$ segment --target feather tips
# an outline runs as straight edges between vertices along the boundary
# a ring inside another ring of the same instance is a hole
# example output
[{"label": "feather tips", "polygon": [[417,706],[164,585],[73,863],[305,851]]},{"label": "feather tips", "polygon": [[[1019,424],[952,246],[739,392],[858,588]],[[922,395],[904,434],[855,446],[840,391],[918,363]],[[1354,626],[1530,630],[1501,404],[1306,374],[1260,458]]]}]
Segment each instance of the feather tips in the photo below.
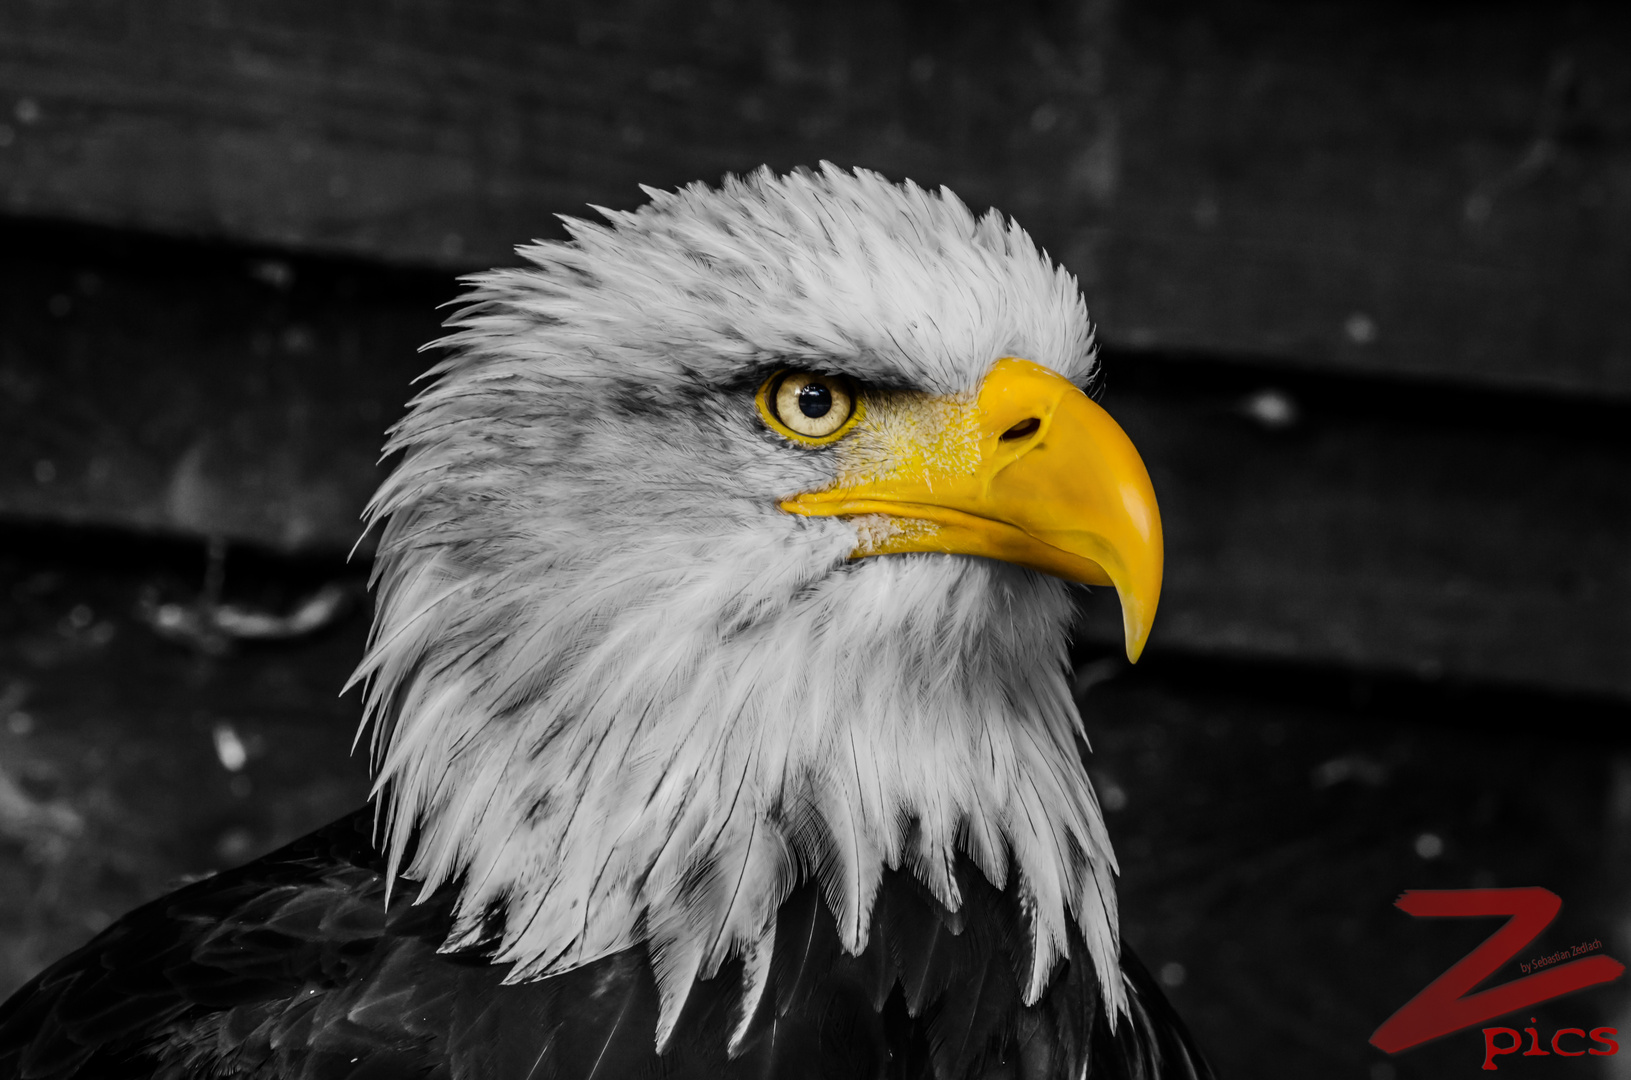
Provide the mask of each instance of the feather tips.
[{"label": "feather tips", "polygon": [[654,1044],[663,1006],[649,951],[639,946],[545,979],[508,986],[482,953],[449,956],[434,949],[451,922],[457,888],[447,885],[418,904],[384,901],[384,858],[368,845],[368,815],[363,812],[242,868],[200,882],[125,916],[83,949],[50,968],[0,1009],[0,1073],[63,1080],[69,1075],[274,1075],[305,1080],[417,1075],[486,1080],[546,1076],[575,1080],[659,1074],[678,1080],[759,1080],[890,1074],[906,1080],[967,1080],[1003,1076],[1090,1076],[1101,1080],[1208,1079],[1210,1072],[1146,971],[1127,953],[1119,970],[1132,1006],[1120,1029],[1109,1034],[1097,985],[1085,964],[1067,963],[1036,1006],[1019,1001],[1024,957],[1016,885],[999,891],[964,857],[954,869],[966,904],[960,913],[948,912],[908,871],[887,871],[880,884],[868,946],[857,956],[840,949],[836,921],[811,881],[796,887],[779,910],[772,939],[752,958],[695,983],[660,1052]]}]

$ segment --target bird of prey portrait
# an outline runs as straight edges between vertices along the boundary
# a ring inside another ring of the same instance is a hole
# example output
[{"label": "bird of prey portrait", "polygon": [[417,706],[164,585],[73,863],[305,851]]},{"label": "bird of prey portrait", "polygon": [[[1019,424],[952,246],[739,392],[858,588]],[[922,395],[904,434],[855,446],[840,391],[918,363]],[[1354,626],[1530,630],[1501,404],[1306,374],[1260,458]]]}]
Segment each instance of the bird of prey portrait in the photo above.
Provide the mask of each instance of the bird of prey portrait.
[{"label": "bird of prey portrait", "polygon": [[1113,850],[1085,766],[1086,732],[1068,683],[1067,638],[1081,585],[1112,586],[1120,599],[1128,657],[1137,659],[1152,625],[1162,577],[1162,530],[1148,473],[1124,432],[1089,395],[1097,369],[1094,332],[1075,280],[998,212],[977,216],[953,195],[830,167],[657,192],[640,208],[567,223],[570,239],[521,247],[524,265],[473,275],[427,382],[385,444],[400,460],[367,509],[379,532],[372,641],[359,666],[375,780],[372,808],[132,911],[0,1005],[0,1077],[367,1078],[1162,1078],[1212,1075],[1158,987],[1119,938]]}]

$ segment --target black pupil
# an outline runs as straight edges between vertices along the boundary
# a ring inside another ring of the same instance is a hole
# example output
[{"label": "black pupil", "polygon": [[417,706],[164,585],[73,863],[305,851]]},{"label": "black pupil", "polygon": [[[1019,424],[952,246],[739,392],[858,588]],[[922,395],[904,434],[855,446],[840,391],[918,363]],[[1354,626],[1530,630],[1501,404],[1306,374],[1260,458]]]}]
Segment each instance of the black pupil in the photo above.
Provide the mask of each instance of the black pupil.
[{"label": "black pupil", "polygon": [[832,396],[830,390],[822,384],[812,382],[801,387],[798,393],[798,405],[801,412],[807,417],[813,419],[825,416],[832,409]]}]

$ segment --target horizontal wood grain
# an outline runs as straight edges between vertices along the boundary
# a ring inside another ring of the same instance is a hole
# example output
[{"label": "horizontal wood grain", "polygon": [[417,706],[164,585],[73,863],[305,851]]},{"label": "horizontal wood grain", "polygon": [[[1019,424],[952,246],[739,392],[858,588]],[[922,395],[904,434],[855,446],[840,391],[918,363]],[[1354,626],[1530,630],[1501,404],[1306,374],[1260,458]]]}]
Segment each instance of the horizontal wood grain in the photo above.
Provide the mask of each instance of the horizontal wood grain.
[{"label": "horizontal wood grain", "polygon": [[610,0],[542,5],[510,0],[230,3],[159,0],[136,7],[11,3],[0,10],[0,211],[460,269],[509,260],[514,243],[555,231],[553,213],[639,202],[636,182],[672,185],[768,163],[780,169],[825,158],[953,187],[973,203],[1012,211],[1078,273],[1108,341],[1141,348],[1266,357],[1317,368],[1400,373],[1631,396],[1631,323],[1619,316],[1631,267],[1631,15],[1620,5],[1428,5],[1175,0],[979,5]]},{"label": "horizontal wood grain", "polygon": [[288,551],[348,549],[360,532],[359,511],[382,474],[376,463],[385,427],[400,416],[413,380],[427,365],[416,349],[439,333],[437,305],[456,294],[449,275],[396,273],[344,264],[288,261],[192,245],[126,244],[121,238],[12,227],[0,237],[0,512],[37,519],[123,526],[151,532],[222,536]]},{"label": "horizontal wood grain", "polygon": [[1249,368],[1197,378],[1208,366],[1123,356],[1121,391],[1113,380],[1103,399],[1145,454],[1161,502],[1168,549],[1163,605],[1155,633],[1163,644],[1209,652],[1335,663],[1363,669],[1547,685],[1623,695],[1631,689],[1625,661],[1631,644],[1631,411],[1392,383],[1297,378],[1289,373]]},{"label": "horizontal wood grain", "polygon": [[[1631,696],[1631,464],[1631,409],[1579,399],[1486,391],[1115,349],[1106,352],[1103,400],[1145,454],[1161,503],[1168,545],[1166,586],[1150,649],[1264,657]],[[451,277],[333,260],[284,260],[241,250],[16,224],[0,232],[0,517],[18,521],[75,522],[240,542],[288,552],[341,553],[359,537],[358,514],[380,477],[377,449],[429,359],[414,350],[437,333],[436,305],[456,294]],[[1113,597],[1090,597],[1083,634],[1104,641],[1119,633]]]}]

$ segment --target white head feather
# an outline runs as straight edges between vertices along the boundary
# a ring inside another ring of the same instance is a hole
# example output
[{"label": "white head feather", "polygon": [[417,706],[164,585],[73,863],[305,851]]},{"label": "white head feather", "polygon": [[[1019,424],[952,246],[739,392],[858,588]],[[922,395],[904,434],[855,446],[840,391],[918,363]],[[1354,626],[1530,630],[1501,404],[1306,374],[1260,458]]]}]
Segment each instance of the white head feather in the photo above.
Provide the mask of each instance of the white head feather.
[{"label": "white head feather", "polygon": [[386,447],[406,456],[369,505],[371,519],[387,521],[377,561],[378,606],[371,649],[362,663],[393,876],[403,869],[429,891],[462,880],[453,947],[494,932],[512,981],[543,977],[650,940],[663,1004],[661,1042],[693,983],[738,954],[762,977],[779,906],[802,875],[818,876],[848,950],[863,949],[882,869],[906,864],[952,909],[960,903],[950,868],[960,848],[999,886],[1017,873],[1034,935],[1028,1001],[1042,994],[1076,920],[1114,1014],[1122,1007],[1111,850],[1081,758],[1081,721],[1064,680],[1070,585],[1028,570],[973,557],[921,554],[851,560],[855,523],[785,514],[776,500],[832,483],[832,459],[766,431],[752,403],[755,388],[775,367],[811,367],[939,394],[969,393],[996,359],[1018,355],[1083,383],[1095,367],[1092,329],[1073,279],[995,212],[977,220],[955,196],[824,166],[820,173],[769,174],[663,193],[603,226],[569,219],[570,242],[539,242],[519,250],[532,265],[475,275],[441,363]]}]

